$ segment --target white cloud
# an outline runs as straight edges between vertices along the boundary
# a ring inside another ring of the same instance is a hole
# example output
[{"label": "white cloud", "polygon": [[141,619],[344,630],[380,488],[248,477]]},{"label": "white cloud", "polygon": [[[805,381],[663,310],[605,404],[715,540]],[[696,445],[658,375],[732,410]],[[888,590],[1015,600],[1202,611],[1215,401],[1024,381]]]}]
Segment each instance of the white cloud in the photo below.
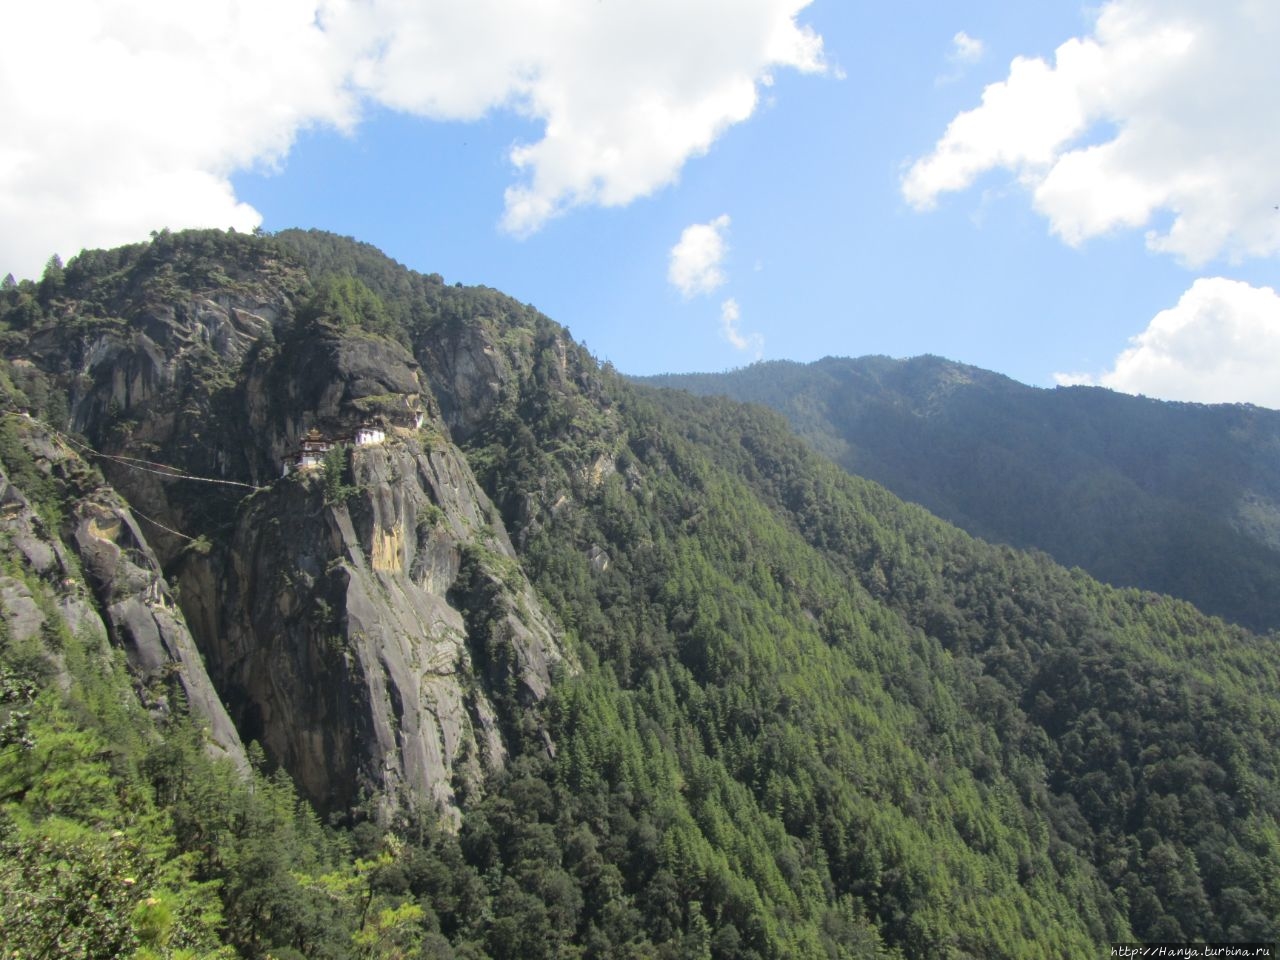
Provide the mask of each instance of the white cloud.
[{"label": "white cloud", "polygon": [[946,57],[950,71],[935,78],[935,84],[941,86],[953,83],[959,80],[965,75],[967,68],[981,61],[985,55],[986,50],[985,43],[980,39],[971,36],[962,30],[953,35],[952,48]]},{"label": "white cloud", "polygon": [[496,109],[509,108],[542,123],[542,137],[510,151],[517,179],[506,193],[505,230],[524,235],[577,204],[623,205],[674,181],[685,161],[704,152],[726,128],[752,115],[759,86],[777,69],[824,71],[821,38],[795,20],[810,0],[653,0],[642,3],[487,0],[204,0],[66,0],[8,5],[5,34],[13,38],[0,61],[0,114],[6,121],[0,148],[0,264],[29,276],[50,254],[144,238],[152,228],[203,225],[253,227],[261,217],[235,197],[228,176],[237,170],[284,161],[298,132],[314,125],[354,130],[362,108],[372,103],[432,119],[474,120]]},{"label": "white cloud", "polygon": [[[690,225],[683,230],[680,239],[669,252],[668,279],[688,299],[701,294],[709,294],[725,284],[728,279],[722,268],[728,249],[725,235],[730,224],[730,217],[726,213],[706,223]],[[720,326],[722,336],[738,351],[752,351],[758,360],[763,354],[764,338],[760,333],[743,333],[739,327],[741,312],[736,299],[729,297],[721,303]]]},{"label": "white cloud", "polygon": [[740,307],[734,298],[728,298],[721,304],[721,331],[723,336],[732,346],[741,351],[751,350],[758,361],[763,355],[764,339],[762,334],[757,332],[746,334],[742,333],[739,326],[740,318]]},{"label": "white cloud", "polygon": [[982,40],[971,36],[962,30],[953,35],[953,47],[950,59],[954,62],[960,64],[972,64],[981,60],[985,52],[985,45]]},{"label": "white cloud", "polygon": [[678,241],[669,251],[668,281],[679,289],[685,298],[710,293],[724,284],[727,278],[722,268],[728,249],[726,233],[730,224],[729,216],[724,214],[707,223],[690,225],[683,230]]},{"label": "white cloud", "polygon": [[0,112],[6,128],[0,143],[0,254],[4,269],[32,276],[54,251],[70,256],[83,246],[109,245],[139,239],[160,226],[209,225],[249,229],[261,220],[256,211],[237,201],[226,176],[235,169],[277,161],[287,153],[298,130],[311,122],[349,128],[356,106],[342,85],[343,68],[315,21],[312,3],[247,0],[199,4],[113,0],[68,0],[55,4],[9,4],[4,14],[8,41],[0,66]]},{"label": "white cloud", "polygon": [[1112,369],[1100,375],[1056,374],[1055,379],[1062,385],[1085,383],[1105,386],[1128,393],[1139,393],[1162,399],[1210,403],[1245,402],[1280,409],[1280,294],[1270,287],[1257,288],[1243,282],[1217,277],[1198,279],[1173,308],[1161,311],[1116,359]]},{"label": "white cloud", "polygon": [[1243,0],[1111,0],[1102,7],[1091,35],[1061,44],[1051,65],[1043,59],[1015,58],[1005,80],[986,87],[980,106],[955,117],[931,153],[913,163],[902,180],[903,196],[917,209],[930,209],[942,193],[967,189],[980,175],[995,169],[1009,170],[1032,192],[1034,205],[1063,240],[1074,245],[1117,228],[1146,228],[1147,245],[1195,266],[1222,255],[1235,259],[1280,254],[1280,218],[1273,209],[1280,198],[1280,126],[1272,122],[1280,40],[1280,4]]}]

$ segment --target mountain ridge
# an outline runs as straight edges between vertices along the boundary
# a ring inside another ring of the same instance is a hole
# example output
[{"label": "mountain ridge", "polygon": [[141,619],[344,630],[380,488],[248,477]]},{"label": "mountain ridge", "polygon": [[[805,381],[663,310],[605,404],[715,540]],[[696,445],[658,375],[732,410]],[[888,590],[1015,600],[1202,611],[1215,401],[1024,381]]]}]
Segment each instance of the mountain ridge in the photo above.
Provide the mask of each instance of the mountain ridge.
[{"label": "mountain ridge", "polygon": [[845,468],[875,480],[985,539],[1044,550],[1066,565],[1079,565],[1107,582],[1182,596],[1211,612],[1262,630],[1276,629],[1280,619],[1280,413],[1255,406],[1170,403],[1087,387],[1034,388],[995,373],[936,357],[903,359],[825,358],[812,364],[766,363],[725,374],[640,378],[645,382],[762,403],[782,412],[802,436]]}]

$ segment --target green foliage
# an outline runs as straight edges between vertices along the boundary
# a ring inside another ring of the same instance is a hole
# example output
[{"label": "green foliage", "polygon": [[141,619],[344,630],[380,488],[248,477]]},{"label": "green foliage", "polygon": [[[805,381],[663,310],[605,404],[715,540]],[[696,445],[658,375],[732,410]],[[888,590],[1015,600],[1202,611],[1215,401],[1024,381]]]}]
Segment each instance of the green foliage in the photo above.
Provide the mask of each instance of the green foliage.
[{"label": "green foliage", "polygon": [[68,406],[65,391],[50,377],[31,365],[19,365],[0,360],[0,400],[9,411],[22,410],[55,426],[63,426],[68,418]]},{"label": "green foliage", "polygon": [[358,329],[406,342],[405,334],[377,295],[356,276],[324,276],[317,284],[315,292],[299,311],[298,318],[302,324],[329,323],[346,332]]},{"label": "green foliage", "polygon": [[[555,408],[556,379],[534,374],[522,382],[515,415],[474,438],[474,463],[513,525],[537,584],[584,646],[585,675],[558,688],[557,704],[578,687],[603,686],[588,702],[608,710],[553,712],[557,771],[567,779],[556,806],[582,824],[624,784],[637,822],[652,809],[669,811],[657,833],[693,853],[696,868],[655,860],[653,878],[672,874],[682,903],[698,902],[713,942],[769,956],[810,955],[827,931],[835,897],[858,904],[867,925],[848,928],[853,943],[890,943],[910,955],[1071,956],[1107,939],[1154,932],[1160,919],[1177,916],[1187,937],[1225,935],[1220,902],[1227,889],[1186,880],[1197,840],[1189,819],[1174,846],[1184,879],[1161,887],[1141,857],[1143,828],[1172,839],[1169,822],[1145,827],[1148,794],[1109,789],[1107,802],[1089,798],[1089,788],[1146,774],[1150,743],[1197,757],[1187,769],[1211,770],[1231,754],[1250,757],[1236,767],[1274,776],[1277,711],[1245,681],[1244,660],[1275,690],[1276,666],[1266,647],[1169,602],[1110,593],[1037,559],[985,546],[816,460],[788,438],[776,419],[729,404],[643,396],[614,386],[615,431],[632,440],[616,462],[633,472],[585,489],[574,480],[596,453],[565,421],[524,413]],[[1251,860],[1250,923],[1273,910],[1276,847],[1254,843],[1256,817],[1273,824],[1276,812],[1246,780],[1216,780],[1220,809],[1252,809],[1222,824],[1230,858]],[[1058,676],[1079,702],[1073,717],[1098,712],[1129,767],[1115,765],[1080,731],[1082,754],[1063,753],[1050,705],[1067,701],[1036,686]],[[1149,684],[1195,698],[1178,702],[1217,732],[1206,742],[1138,690]],[[1050,654],[1066,648],[1108,679],[1080,683]],[[700,927],[688,915],[667,933],[697,953]],[[526,499],[531,489],[546,503],[570,492],[576,505],[543,515]],[[631,859],[625,872],[637,903],[655,902]],[[1216,651],[1214,672],[1186,675],[1185,663],[1204,663],[1204,644]],[[1229,719],[1222,706],[1238,697],[1251,701],[1250,718]],[[613,562],[603,573],[589,564],[593,545],[604,546]],[[1117,843],[1140,853],[1126,864],[1111,853]],[[1148,611],[1167,608],[1173,619],[1151,620]]]},{"label": "green foliage", "polygon": [[408,271],[371,246],[321,231],[284,230],[274,236],[274,242],[304,263],[312,277],[337,277],[355,280],[377,297],[381,307],[400,329],[409,332],[416,330],[426,316],[426,304],[443,285],[438,275],[425,276]]},{"label": "green foliage", "polygon": [[24,736],[0,742],[0,951],[4,956],[163,957],[203,958],[264,957],[285,945],[309,957],[353,957],[354,906],[339,904],[304,880],[306,875],[348,869],[345,847],[328,836],[282,774],[242,773],[207,754],[201,731],[179,716],[160,731],[138,706],[126,672],[94,641],[77,637],[63,654],[72,682],[66,693],[13,679],[12,644],[0,651],[6,699],[25,708]]},{"label": "green foliage", "polygon": [[35,745],[29,731],[30,717],[29,706],[35,697],[37,686],[33,678],[22,672],[15,671],[9,663],[2,663],[0,667],[0,750],[15,748],[28,751]]},{"label": "green foliage", "polygon": [[423,533],[436,529],[446,521],[446,516],[443,510],[436,504],[428,502],[421,505],[417,511],[416,520],[418,530]]},{"label": "green foliage", "polygon": [[407,270],[370,245],[321,231],[284,230],[273,236],[272,242],[303,263],[313,278],[336,278],[355,281],[372,293],[397,329],[410,337],[417,353],[426,345],[424,339],[433,329],[490,323],[500,335],[521,335],[540,318],[543,323],[551,324],[535,310],[489,288],[446,285],[438,274],[425,275]]},{"label": "green foliage", "polygon": [[30,426],[20,418],[11,414],[0,415],[0,464],[11,481],[28,496],[52,531],[57,530],[61,523],[62,513],[61,489],[47,464],[43,469],[32,456],[23,440]]},{"label": "green foliage", "polygon": [[[66,693],[50,687],[38,693],[30,682],[18,684],[24,708],[24,736],[0,742],[0,953],[6,956],[73,956],[115,958],[146,948],[155,956],[215,956],[220,920],[212,885],[200,882],[174,843],[168,814],[156,806],[139,768],[149,741],[150,721],[134,702],[127,677],[92,637],[68,637],[61,659],[70,673]],[[9,677],[26,668],[11,640],[0,649],[0,669]]]},{"label": "green foliage", "polygon": [[1249,406],[1169,403],[1092,388],[1038,390],[989,372],[932,357],[898,361],[883,357],[829,358],[807,365],[781,361],[757,364],[730,373],[655,377],[656,384],[767,405],[781,412],[808,442],[853,473],[873,479],[985,539],[1045,550],[1065,566],[1081,566],[1103,581],[1177,595],[1205,610],[1262,631],[1280,624],[1280,413]]},{"label": "green foliage", "polygon": [[39,286],[39,298],[42,303],[48,303],[52,298],[60,293],[65,283],[65,271],[63,261],[58,255],[54,253],[47,262]]},{"label": "green foliage", "polygon": [[359,486],[347,480],[351,477],[350,460],[350,449],[347,445],[335,443],[325,453],[322,464],[324,499],[326,504],[332,506],[341,505],[359,492]]}]

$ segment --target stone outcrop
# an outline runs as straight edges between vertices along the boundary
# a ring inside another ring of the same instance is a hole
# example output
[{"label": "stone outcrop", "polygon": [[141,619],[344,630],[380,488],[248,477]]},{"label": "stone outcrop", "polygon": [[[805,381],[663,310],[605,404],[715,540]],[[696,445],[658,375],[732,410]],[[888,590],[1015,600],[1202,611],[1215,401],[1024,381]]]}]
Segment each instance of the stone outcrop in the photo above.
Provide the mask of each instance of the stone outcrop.
[{"label": "stone outcrop", "polygon": [[[242,765],[246,762],[241,741],[208,675],[195,642],[161,572],[157,561],[128,506],[106,486],[95,482],[95,475],[74,452],[33,425],[25,430],[27,444],[36,461],[61,478],[67,510],[62,531],[56,530],[34,509],[28,496],[0,472],[0,526],[21,557],[28,579],[7,576],[0,581],[0,602],[11,637],[22,643],[45,633],[82,636],[93,644],[106,640],[124,651],[141,702],[159,716],[169,714],[171,693],[179,693],[193,716],[205,726],[211,749]],[[46,645],[56,661],[58,643]],[[42,605],[36,594],[55,599]]]}]

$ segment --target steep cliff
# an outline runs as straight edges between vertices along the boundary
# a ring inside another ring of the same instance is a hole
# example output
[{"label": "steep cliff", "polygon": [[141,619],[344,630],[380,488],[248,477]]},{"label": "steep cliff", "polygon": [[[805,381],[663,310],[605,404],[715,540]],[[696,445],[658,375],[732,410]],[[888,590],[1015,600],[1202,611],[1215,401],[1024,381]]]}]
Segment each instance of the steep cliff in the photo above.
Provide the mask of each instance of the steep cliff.
[{"label": "steep cliff", "polygon": [[105,655],[107,642],[124,652],[138,698],[157,718],[168,717],[175,695],[206,728],[210,747],[242,765],[246,762],[241,741],[206,671],[194,640],[132,511],[68,445],[36,422],[8,414],[3,425],[5,464],[26,474],[28,483],[40,485],[47,503],[58,505],[56,512],[42,516],[26,493],[0,470],[0,531],[26,563],[0,579],[0,600],[11,640],[21,645],[45,638],[31,649],[50,654],[61,673],[59,636],[74,636]]},{"label": "steep cliff", "polygon": [[[478,790],[484,775],[503,766],[513,736],[550,748],[536,709],[562,656],[555,626],[524,579],[500,519],[452,441],[422,370],[403,343],[372,330],[346,300],[316,286],[272,246],[243,237],[236,258],[208,253],[198,234],[158,240],[106,273],[70,271],[68,297],[48,304],[49,320],[32,328],[21,356],[66,397],[68,428],[87,437],[114,489],[155,522],[145,531],[88,505],[76,539],[105,604],[133,640],[131,660],[141,672],[157,669],[157,649],[176,646],[166,619],[186,616],[222,699],[245,740],[257,740],[322,811],[345,813],[364,801],[381,814],[420,804],[456,811],[457,793]],[[298,450],[308,435],[330,450],[324,467],[295,468]],[[378,443],[354,447],[355,431],[364,424],[379,426]],[[153,601],[110,593],[125,581]],[[134,555],[147,559],[140,574],[127,564]]]},{"label": "steep cliff", "polygon": [[517,729],[520,711],[543,698],[560,654],[555,632],[520,573],[505,534],[458,452],[442,443],[430,451],[411,433],[377,445],[342,450],[343,483],[311,471],[298,471],[242,503],[233,534],[224,546],[183,554],[176,574],[184,604],[203,638],[216,681],[231,704],[246,739],[259,740],[322,809],[343,811],[367,796],[388,804],[430,801],[452,809],[457,789],[475,791],[485,773],[501,767],[507,754],[504,733]]}]

